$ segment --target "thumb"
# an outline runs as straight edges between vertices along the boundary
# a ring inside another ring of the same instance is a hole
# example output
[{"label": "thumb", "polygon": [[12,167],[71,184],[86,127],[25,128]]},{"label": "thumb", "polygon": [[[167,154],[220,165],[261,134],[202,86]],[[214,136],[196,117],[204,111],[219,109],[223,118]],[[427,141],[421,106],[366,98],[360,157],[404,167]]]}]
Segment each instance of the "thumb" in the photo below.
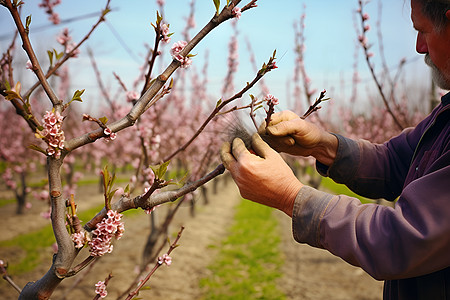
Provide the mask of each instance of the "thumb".
[{"label": "thumb", "polygon": [[259,134],[255,133],[252,137],[252,148],[258,156],[263,157],[261,158],[266,158],[271,155],[271,154],[276,153],[267,143],[263,141]]}]

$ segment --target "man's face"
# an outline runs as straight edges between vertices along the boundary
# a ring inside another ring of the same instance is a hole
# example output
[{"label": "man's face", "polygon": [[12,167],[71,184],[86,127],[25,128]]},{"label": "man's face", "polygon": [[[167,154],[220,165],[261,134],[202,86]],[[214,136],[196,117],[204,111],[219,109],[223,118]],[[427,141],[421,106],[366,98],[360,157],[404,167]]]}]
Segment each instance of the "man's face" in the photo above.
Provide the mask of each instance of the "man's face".
[{"label": "man's face", "polygon": [[[418,32],[417,36],[416,49],[417,53],[425,54],[425,62],[432,68],[433,78],[436,84],[443,89],[450,90],[450,22],[441,30],[437,30],[431,20],[422,13],[422,5],[415,0],[411,0],[411,17],[414,27]],[[447,16],[450,17],[450,12],[447,12]]]}]

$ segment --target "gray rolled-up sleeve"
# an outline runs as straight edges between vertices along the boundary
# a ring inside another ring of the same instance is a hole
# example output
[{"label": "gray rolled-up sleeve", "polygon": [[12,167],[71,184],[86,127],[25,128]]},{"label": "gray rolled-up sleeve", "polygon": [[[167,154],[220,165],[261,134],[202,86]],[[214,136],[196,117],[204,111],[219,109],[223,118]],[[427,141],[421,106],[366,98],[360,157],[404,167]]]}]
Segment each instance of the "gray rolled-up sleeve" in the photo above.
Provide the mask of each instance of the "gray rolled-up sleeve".
[{"label": "gray rolled-up sleeve", "polygon": [[297,196],[294,204],[292,222],[294,239],[300,243],[306,243],[312,246],[323,248],[320,244],[320,222],[330,202],[333,195],[323,192],[307,186],[303,186],[300,190]]}]

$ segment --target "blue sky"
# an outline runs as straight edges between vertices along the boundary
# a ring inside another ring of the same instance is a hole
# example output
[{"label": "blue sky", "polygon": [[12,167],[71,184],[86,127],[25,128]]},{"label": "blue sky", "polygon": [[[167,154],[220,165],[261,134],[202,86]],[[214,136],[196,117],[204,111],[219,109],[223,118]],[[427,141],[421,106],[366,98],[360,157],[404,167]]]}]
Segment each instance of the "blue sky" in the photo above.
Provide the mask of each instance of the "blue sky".
[{"label": "blue sky", "polygon": [[[238,22],[240,66],[234,84],[237,89],[255,76],[250,64],[245,39],[251,42],[259,66],[277,49],[279,68],[267,76],[266,81],[272,92],[280,98],[286,97],[286,84],[292,78],[295,55],[293,23],[300,19],[301,13],[306,12],[306,68],[312,80],[312,86],[318,89],[332,89],[344,97],[350,96],[347,91],[351,85],[357,35],[354,28],[354,16],[358,0],[277,0],[258,0],[258,7],[243,14]],[[103,71],[104,79],[113,81],[112,71],[117,72],[129,87],[137,76],[140,65],[137,61],[141,60],[145,52],[144,43],[152,45],[154,36],[150,22],[154,22],[157,8],[156,1],[143,0],[121,1],[114,0],[110,3],[113,10],[107,17],[108,24],[102,24],[86,45],[93,49],[99,66]],[[423,76],[427,72],[422,59],[415,52],[415,33],[411,26],[409,1],[397,0],[373,0],[365,7],[371,18],[370,41],[376,41],[376,23],[379,18],[379,2],[383,6],[381,23],[386,56],[389,65],[394,66],[403,58],[413,59],[407,68],[407,80],[414,85],[424,84]],[[218,28],[195,49],[194,63],[198,69],[202,68],[204,54],[207,48],[209,52],[209,92],[213,97],[220,98],[221,87],[226,71],[228,44],[233,31],[229,23]],[[33,28],[48,24],[47,18],[37,4],[41,1],[25,1],[23,16],[32,14],[31,37],[39,57],[46,57],[46,50],[59,47],[54,38],[66,25],[62,25],[33,32]],[[97,97],[95,78],[87,56],[86,46],[82,50],[82,56],[69,64],[73,71],[74,89],[87,89],[86,96],[93,98]],[[182,39],[181,35],[189,9],[189,0],[166,0],[165,18],[170,24],[171,31],[176,33],[172,36],[172,42]],[[82,0],[74,1],[63,0],[63,3],[55,8],[62,20],[99,11],[105,6],[105,1]],[[196,31],[209,21],[214,12],[213,0],[196,0]],[[6,10],[2,6],[0,13],[0,50],[4,50],[9,43],[8,35],[12,32],[13,24]],[[93,17],[68,24],[75,41],[80,40],[89,30],[97,18]],[[361,78],[370,87],[369,75],[360,53],[359,58],[359,70]],[[112,32],[112,27],[131,51],[125,49],[122,44]],[[378,45],[374,44],[373,49],[376,65],[379,57]],[[167,65],[168,55],[165,55],[166,61],[163,65]],[[169,46],[162,49],[168,51]]]}]

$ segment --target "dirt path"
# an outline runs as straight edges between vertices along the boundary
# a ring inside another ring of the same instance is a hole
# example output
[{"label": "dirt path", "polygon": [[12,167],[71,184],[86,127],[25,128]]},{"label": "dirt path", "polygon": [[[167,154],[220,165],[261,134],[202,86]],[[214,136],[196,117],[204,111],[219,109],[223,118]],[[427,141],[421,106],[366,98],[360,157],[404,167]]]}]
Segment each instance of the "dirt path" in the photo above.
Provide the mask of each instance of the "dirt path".
[{"label": "dirt path", "polygon": [[[219,244],[221,239],[225,236],[233,218],[234,206],[240,201],[234,183],[230,182],[224,187],[222,182],[219,194],[210,197],[209,205],[198,204],[195,218],[189,217],[189,206],[181,208],[169,231],[175,235],[182,224],[186,228],[180,241],[180,246],[172,253],[173,263],[170,267],[162,266],[151,279],[149,283],[151,289],[140,292],[143,299],[171,300],[186,299],[198,299],[201,294],[197,279],[207,276],[209,271],[206,267],[214,258],[216,251],[210,245]],[[281,225],[282,245],[286,263],[283,269],[284,276],[279,282],[279,288],[285,292],[289,299],[352,299],[381,299],[382,284],[374,280],[358,269],[350,266],[327,252],[296,243],[292,237],[290,219],[281,213],[276,213]],[[94,285],[97,281],[102,280],[112,271],[114,277],[108,287],[108,299],[115,299],[129,284],[135,276],[134,270],[141,260],[141,254],[148,231],[149,217],[140,213],[125,218],[125,233],[122,239],[115,244],[113,253],[105,256],[96,264],[88,275],[64,280],[60,287],[54,294],[52,299],[63,299],[63,295],[75,281],[83,277],[82,281],[77,288],[66,295],[66,299],[92,299],[94,295]],[[51,266],[48,260],[30,274],[14,278],[21,287],[29,280],[39,278]],[[2,280],[0,284],[0,295],[5,295],[3,299],[17,299],[17,294]],[[10,221],[3,220],[1,224],[11,230],[19,227],[5,224]],[[20,227],[19,233],[28,231],[30,226]],[[91,190],[92,197],[102,197],[96,194]],[[0,257],[5,254],[0,248]],[[47,257],[51,258],[49,248]],[[29,220],[25,217],[21,222]]]}]

